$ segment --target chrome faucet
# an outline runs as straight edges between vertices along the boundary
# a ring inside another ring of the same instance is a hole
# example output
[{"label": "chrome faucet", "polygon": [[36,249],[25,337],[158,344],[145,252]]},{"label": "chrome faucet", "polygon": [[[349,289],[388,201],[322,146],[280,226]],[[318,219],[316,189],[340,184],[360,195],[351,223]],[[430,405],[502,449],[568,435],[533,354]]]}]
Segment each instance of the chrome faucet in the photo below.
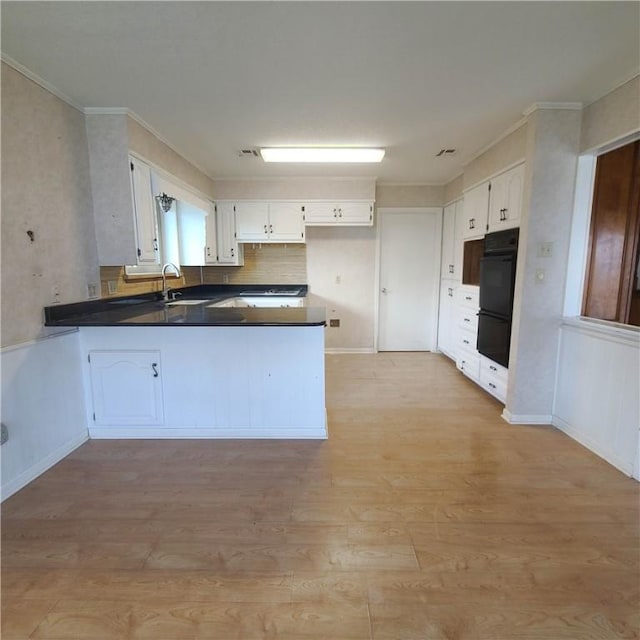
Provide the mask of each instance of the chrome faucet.
[{"label": "chrome faucet", "polygon": [[166,281],[166,271],[168,267],[172,268],[175,272],[177,277],[180,277],[180,270],[175,264],[171,263],[165,263],[162,268],[162,295],[165,302],[169,300],[169,294],[170,290],[167,286]]}]

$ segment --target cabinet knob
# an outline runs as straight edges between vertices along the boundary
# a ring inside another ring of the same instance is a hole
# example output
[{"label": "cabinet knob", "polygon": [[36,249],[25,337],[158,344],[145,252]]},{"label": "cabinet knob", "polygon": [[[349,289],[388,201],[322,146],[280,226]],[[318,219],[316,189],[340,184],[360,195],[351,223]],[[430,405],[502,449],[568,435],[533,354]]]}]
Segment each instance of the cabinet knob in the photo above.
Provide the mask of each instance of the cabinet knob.
[{"label": "cabinet knob", "polygon": [[497,368],[495,366],[491,365],[489,367],[491,371],[497,372]]},{"label": "cabinet knob", "polygon": [[231,248],[231,257],[234,257],[235,255],[235,249],[233,248]]},{"label": "cabinet knob", "polygon": [[341,208],[338,208],[338,216],[341,217],[342,217],[342,212]]},{"label": "cabinet knob", "polygon": [[265,223],[264,228],[264,233],[266,234],[268,233],[267,229],[267,225]]},{"label": "cabinet knob", "polygon": [[273,233],[273,227],[271,223],[269,226],[269,229],[270,233]]}]

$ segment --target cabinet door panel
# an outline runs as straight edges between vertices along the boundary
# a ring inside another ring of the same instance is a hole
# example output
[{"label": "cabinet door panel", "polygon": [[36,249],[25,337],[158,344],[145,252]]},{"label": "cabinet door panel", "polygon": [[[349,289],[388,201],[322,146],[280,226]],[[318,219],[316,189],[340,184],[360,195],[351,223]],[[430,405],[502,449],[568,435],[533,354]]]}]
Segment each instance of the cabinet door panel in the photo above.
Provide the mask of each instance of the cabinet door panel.
[{"label": "cabinet door panel", "polygon": [[130,158],[132,168],[131,173],[137,243],[138,263],[143,264],[159,263],[158,238],[158,231],[156,213],[156,205],[152,194],[151,183],[151,170],[147,165],[134,158]]},{"label": "cabinet door panel", "polygon": [[478,185],[465,193],[463,237],[467,239],[482,238],[485,234],[486,230],[489,201],[489,182]]},{"label": "cabinet door panel", "polygon": [[373,206],[371,203],[355,202],[347,203],[338,204],[338,212],[337,219],[340,224],[355,225],[373,225]]},{"label": "cabinet door panel", "polygon": [[443,219],[442,244],[441,263],[441,278],[449,279],[453,278],[454,268],[454,260],[453,256],[454,244],[455,220],[455,203],[444,208]]},{"label": "cabinet door panel", "polygon": [[236,263],[237,255],[237,244],[235,236],[235,215],[232,204],[224,203],[216,206],[217,233],[218,231],[217,244],[218,262],[231,264]]},{"label": "cabinet door panel", "polygon": [[503,227],[505,218],[506,196],[506,178],[504,174],[498,176],[491,181],[491,186],[489,206],[489,226],[491,231],[498,230]]},{"label": "cabinet door panel", "polygon": [[462,199],[455,202],[455,222],[453,244],[453,263],[454,267],[453,274],[454,279],[460,282],[462,277],[463,265],[463,236],[465,220],[464,212],[465,212],[464,202]]},{"label": "cabinet door panel", "polygon": [[521,165],[506,173],[505,197],[504,228],[511,228],[519,226],[521,218],[521,214],[524,182],[524,165]]},{"label": "cabinet door panel", "polygon": [[263,242],[268,240],[269,210],[269,205],[265,202],[244,202],[235,204],[236,224],[236,235],[238,241],[246,241]]},{"label": "cabinet door panel", "polygon": [[91,351],[90,356],[90,372],[95,420],[95,425],[163,425],[163,408],[160,351]]},{"label": "cabinet door panel", "polygon": [[[207,213],[205,224],[205,238],[204,259],[206,265],[210,265],[217,264],[218,260],[219,245],[218,228],[218,216],[213,205]],[[233,205],[228,205],[231,209],[233,213]]]},{"label": "cabinet door panel", "polygon": [[269,240],[276,242],[304,242],[304,226],[302,209],[303,205],[301,203],[289,202],[273,202],[269,204]]},{"label": "cabinet door panel", "polygon": [[304,217],[306,225],[312,225],[317,224],[321,225],[330,224],[332,225],[337,223],[337,204],[327,203],[312,203],[305,205]]}]

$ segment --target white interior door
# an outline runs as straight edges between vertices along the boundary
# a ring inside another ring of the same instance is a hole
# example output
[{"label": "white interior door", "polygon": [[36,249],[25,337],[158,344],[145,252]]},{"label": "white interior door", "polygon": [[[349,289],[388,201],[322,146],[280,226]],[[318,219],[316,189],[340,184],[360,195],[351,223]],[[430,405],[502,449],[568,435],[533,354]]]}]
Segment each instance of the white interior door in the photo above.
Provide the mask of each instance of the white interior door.
[{"label": "white interior door", "polygon": [[379,291],[378,350],[383,351],[430,351],[436,349],[441,241],[442,209],[431,208],[411,210],[405,209],[379,211]]}]

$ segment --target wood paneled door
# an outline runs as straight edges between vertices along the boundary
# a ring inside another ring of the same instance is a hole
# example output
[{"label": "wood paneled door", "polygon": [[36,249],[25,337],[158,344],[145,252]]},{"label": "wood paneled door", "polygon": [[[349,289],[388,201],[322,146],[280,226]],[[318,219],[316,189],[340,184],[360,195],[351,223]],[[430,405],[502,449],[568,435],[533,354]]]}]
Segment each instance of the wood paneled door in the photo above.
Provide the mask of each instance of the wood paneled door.
[{"label": "wood paneled door", "polygon": [[638,282],[638,265],[640,226],[640,140],[614,150],[599,157],[597,161],[588,258],[583,309],[583,315],[590,317],[630,324],[640,325],[640,310]]}]

